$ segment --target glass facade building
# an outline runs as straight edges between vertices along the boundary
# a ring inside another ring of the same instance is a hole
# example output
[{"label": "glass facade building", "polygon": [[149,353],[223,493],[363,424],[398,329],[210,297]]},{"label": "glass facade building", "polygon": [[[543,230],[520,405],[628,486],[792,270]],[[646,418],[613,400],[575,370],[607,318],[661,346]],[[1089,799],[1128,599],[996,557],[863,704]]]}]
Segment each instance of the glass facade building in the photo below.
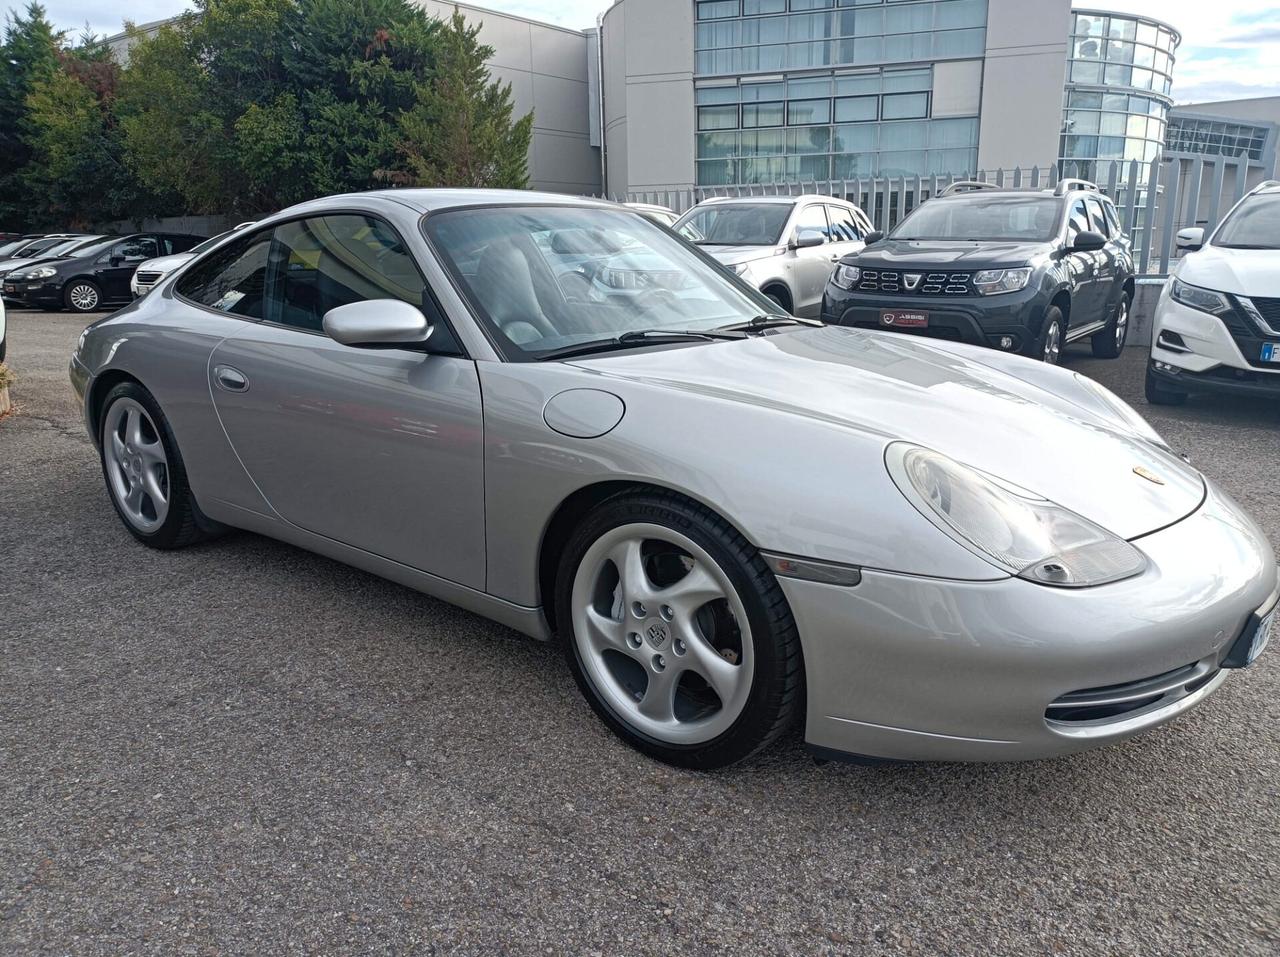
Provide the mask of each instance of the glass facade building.
[{"label": "glass facade building", "polygon": [[934,64],[940,61],[980,59],[985,53],[987,0],[699,0],[695,13],[696,180],[699,186],[710,186],[973,172],[977,166],[978,126],[977,103],[971,115],[933,115]]},{"label": "glass facade building", "polygon": [[1160,154],[1165,139],[1176,50],[1181,36],[1171,26],[1145,18],[1090,10],[1075,10],[1068,54],[1067,77],[1059,158],[1065,172],[1086,178],[1105,180],[1112,161],[1150,162]]},{"label": "glass facade building", "polygon": [[1176,114],[1169,117],[1166,149],[1171,152],[1236,158],[1243,157],[1253,161],[1263,161],[1271,131],[1269,127],[1235,120],[1204,117],[1181,116]]}]

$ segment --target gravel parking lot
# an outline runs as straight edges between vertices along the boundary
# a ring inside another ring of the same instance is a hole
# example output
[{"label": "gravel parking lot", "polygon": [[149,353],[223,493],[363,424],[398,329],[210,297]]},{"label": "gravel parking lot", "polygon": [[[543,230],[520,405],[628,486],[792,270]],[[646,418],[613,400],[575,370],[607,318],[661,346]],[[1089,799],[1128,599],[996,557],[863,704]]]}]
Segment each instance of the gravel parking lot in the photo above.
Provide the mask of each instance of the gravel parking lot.
[{"label": "gravel parking lot", "polygon": [[[186,552],[159,554],[136,545],[113,514],[65,372],[84,317],[11,311],[9,351],[18,413],[0,423],[0,947],[9,954],[350,952],[567,953],[897,953],[1276,954],[1280,943],[1280,648],[1231,681],[1202,709],[1120,747],[1055,761],[997,766],[816,766],[793,739],[751,764],[715,774],[684,773],[650,762],[611,737],[581,699],[557,651],[416,593],[296,549],[244,533]],[[1142,402],[1142,349],[1113,363],[1071,355],[1069,364],[1113,387],[1252,512],[1280,546],[1280,408],[1236,399],[1203,399],[1171,411]]]}]

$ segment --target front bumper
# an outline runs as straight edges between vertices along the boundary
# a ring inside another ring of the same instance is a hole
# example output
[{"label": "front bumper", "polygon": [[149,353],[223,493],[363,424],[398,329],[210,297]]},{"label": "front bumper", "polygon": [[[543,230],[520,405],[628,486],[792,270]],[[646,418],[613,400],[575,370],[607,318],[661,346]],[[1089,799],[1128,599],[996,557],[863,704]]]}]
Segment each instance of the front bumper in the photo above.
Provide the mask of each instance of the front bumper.
[{"label": "front bumper", "polygon": [[1029,287],[1021,291],[996,295],[932,296],[905,294],[878,294],[846,290],[829,281],[823,296],[821,319],[831,324],[890,330],[881,321],[881,313],[891,311],[911,311],[929,313],[929,326],[923,329],[895,328],[891,330],[998,348],[1003,337],[1010,337],[1012,342],[1005,351],[1023,352],[1037,336],[1049,299],[1037,288]]},{"label": "front bumper", "polygon": [[61,284],[57,282],[33,281],[32,282],[4,283],[2,287],[4,296],[28,306],[57,308],[62,306]]},{"label": "front bumper", "polygon": [[[983,583],[919,578],[865,569],[859,586],[843,587],[780,578],[801,632],[807,679],[807,743],[820,752],[908,760],[1017,760],[1057,756],[1115,742],[1166,722],[1204,700],[1226,679],[1219,666],[1256,612],[1275,601],[1278,569],[1266,536],[1231,500],[1212,486],[1200,510],[1176,525],[1134,541],[1151,560],[1147,572],[1126,581],[1085,589],[1056,589],[1013,578]],[[1050,721],[1045,712],[1061,696],[1162,676],[1194,664],[1196,683],[1180,696],[1103,719],[1079,722]]]},{"label": "front bumper", "polygon": [[1195,310],[1172,300],[1167,286],[1157,304],[1149,366],[1150,375],[1169,389],[1189,393],[1213,391],[1264,397],[1280,397],[1280,363],[1264,364],[1260,360],[1263,342],[1280,343],[1280,337],[1263,336],[1247,317],[1236,314],[1224,318]]}]

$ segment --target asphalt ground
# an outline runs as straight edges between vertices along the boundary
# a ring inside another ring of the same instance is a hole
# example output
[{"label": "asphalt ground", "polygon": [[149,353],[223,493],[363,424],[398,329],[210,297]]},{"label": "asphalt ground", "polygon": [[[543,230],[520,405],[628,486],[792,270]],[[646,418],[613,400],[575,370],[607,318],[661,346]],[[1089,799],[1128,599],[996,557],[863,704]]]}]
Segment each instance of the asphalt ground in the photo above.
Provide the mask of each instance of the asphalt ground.
[{"label": "asphalt ground", "polygon": [[[557,651],[440,602],[300,550],[245,533],[174,554],[137,546],[113,514],[65,372],[84,317],[11,311],[9,351],[18,413],[0,423],[0,951],[7,954],[516,953],[1277,954],[1280,944],[1280,651],[1274,649],[1195,712],[1129,743],[1066,759],[1013,765],[817,766],[792,738],[748,765],[713,774],[680,772],[649,761],[611,737],[580,698]],[[1071,354],[1068,363],[1121,393],[1257,517],[1280,545],[1280,407],[1235,399],[1200,399],[1179,410],[1150,409],[1141,398],[1142,350],[1112,362]]]}]

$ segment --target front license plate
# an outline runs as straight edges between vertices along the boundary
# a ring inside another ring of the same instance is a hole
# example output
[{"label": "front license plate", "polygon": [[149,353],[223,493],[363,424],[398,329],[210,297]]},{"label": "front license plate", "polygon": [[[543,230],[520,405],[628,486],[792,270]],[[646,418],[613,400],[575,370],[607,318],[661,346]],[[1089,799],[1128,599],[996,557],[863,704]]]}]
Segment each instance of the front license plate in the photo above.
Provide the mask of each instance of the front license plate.
[{"label": "front license plate", "polygon": [[1246,666],[1252,664],[1268,644],[1280,606],[1274,609],[1259,623],[1246,656]]},{"label": "front license plate", "polygon": [[1280,363],[1280,344],[1274,343],[1263,343],[1261,350],[1261,361],[1271,363]]},{"label": "front license plate", "polygon": [[889,328],[924,328],[929,326],[929,314],[924,312],[892,310],[894,311],[881,311],[880,316],[880,325]]}]

